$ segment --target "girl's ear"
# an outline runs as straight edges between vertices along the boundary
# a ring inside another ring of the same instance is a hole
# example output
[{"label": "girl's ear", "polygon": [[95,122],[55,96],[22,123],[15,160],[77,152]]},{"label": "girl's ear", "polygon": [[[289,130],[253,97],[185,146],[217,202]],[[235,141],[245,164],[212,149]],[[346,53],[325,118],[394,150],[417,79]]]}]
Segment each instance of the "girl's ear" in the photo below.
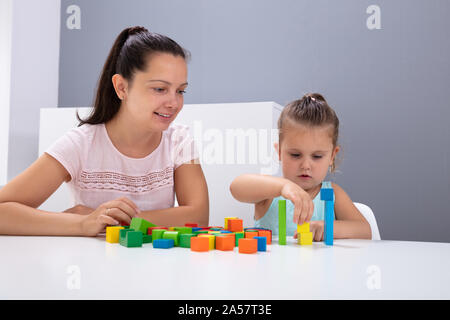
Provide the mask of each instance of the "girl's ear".
[{"label": "girl's ear", "polygon": [[340,150],[340,147],[338,146],[336,146],[333,151],[331,158],[331,162],[330,165],[332,165],[334,163],[336,156]]},{"label": "girl's ear", "polygon": [[127,90],[128,84],[127,80],[124,78],[119,74],[114,74],[113,78],[112,76],[112,81],[115,91],[117,95],[120,100],[124,100],[126,97]]}]

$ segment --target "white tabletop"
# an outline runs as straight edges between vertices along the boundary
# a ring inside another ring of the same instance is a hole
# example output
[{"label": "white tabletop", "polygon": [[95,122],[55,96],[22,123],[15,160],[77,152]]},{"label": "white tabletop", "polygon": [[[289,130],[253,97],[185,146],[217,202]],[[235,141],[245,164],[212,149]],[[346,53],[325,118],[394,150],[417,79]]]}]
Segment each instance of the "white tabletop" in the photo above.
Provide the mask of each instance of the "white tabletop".
[{"label": "white tabletop", "polygon": [[89,238],[75,237],[30,237],[0,236],[0,299],[209,299],[418,299],[450,299],[450,243],[354,240],[335,240],[334,245],[329,247],[320,242],[307,246],[299,246],[290,237],[286,246],[275,244],[268,246],[268,251],[255,254],[239,254],[236,247],[233,252],[214,251],[199,253],[184,248],[162,249],[153,249],[152,244],[145,244],[140,248],[129,248],[105,242],[104,237]]}]

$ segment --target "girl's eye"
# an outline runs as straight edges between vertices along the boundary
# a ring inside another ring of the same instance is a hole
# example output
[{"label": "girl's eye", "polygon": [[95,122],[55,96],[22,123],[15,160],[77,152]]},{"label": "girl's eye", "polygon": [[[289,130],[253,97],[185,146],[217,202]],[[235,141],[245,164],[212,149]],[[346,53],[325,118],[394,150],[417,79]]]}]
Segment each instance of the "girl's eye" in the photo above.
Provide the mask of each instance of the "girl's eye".
[{"label": "girl's eye", "polygon": [[165,91],[165,89],[163,88],[153,88],[153,90],[159,93],[161,93]]},{"label": "girl's eye", "polygon": [[320,155],[316,155],[312,157],[315,159],[320,159],[323,157]]},{"label": "girl's eye", "polygon": [[187,92],[184,90],[179,90],[178,93],[182,95],[183,95]]},{"label": "girl's eye", "polygon": [[291,154],[290,153],[291,157],[296,158],[300,157],[300,154]]}]

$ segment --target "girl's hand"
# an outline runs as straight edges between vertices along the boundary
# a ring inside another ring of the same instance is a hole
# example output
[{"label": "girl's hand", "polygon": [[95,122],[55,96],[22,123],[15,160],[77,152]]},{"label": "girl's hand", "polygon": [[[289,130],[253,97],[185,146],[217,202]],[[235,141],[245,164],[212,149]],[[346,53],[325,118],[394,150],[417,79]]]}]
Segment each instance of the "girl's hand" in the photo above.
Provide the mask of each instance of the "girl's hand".
[{"label": "girl's hand", "polygon": [[104,230],[107,225],[119,225],[121,222],[128,225],[132,221],[130,220],[141,212],[132,201],[126,198],[120,198],[104,203],[91,213],[84,217],[81,222],[81,231],[84,236],[95,236]]},{"label": "girl's hand", "polygon": [[308,193],[296,184],[292,182],[287,182],[283,187],[281,191],[281,196],[293,202],[295,208],[294,209],[293,222],[299,225],[304,223],[310,220],[313,214],[314,210],[314,205],[312,200]]},{"label": "girl's hand", "polygon": [[[324,235],[324,221],[322,220],[318,220],[320,221],[311,221],[309,222],[310,226],[310,232],[312,232],[313,236],[313,241],[323,241]],[[297,231],[296,232],[295,230],[293,238],[297,238]]]}]

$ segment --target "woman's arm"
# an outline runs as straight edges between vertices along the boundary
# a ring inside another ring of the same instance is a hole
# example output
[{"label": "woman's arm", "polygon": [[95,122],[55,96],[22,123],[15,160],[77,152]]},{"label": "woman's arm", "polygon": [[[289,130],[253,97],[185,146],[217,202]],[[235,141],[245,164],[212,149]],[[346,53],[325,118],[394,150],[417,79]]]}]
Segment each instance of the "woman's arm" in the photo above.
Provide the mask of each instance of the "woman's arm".
[{"label": "woman's arm", "polygon": [[372,237],[370,225],[364,217],[359,211],[345,191],[339,186],[333,183],[333,187],[335,195],[335,213],[336,219],[334,222],[334,238],[337,239],[349,238],[358,239],[371,239]]},{"label": "woman's arm", "polygon": [[34,162],[29,168],[12,180],[0,190],[0,234],[17,235],[80,235],[80,216],[71,214],[52,213],[36,209],[65,181],[70,180],[70,176],[66,170],[57,160],[45,153],[41,157]]},{"label": "woman's arm", "polygon": [[175,191],[179,206],[167,209],[144,211],[139,214],[139,216],[151,222],[160,226],[184,226],[185,223],[196,223],[200,226],[208,226],[209,222],[209,200],[207,184],[201,166],[195,163],[187,163],[180,166],[175,170],[174,177]]}]

